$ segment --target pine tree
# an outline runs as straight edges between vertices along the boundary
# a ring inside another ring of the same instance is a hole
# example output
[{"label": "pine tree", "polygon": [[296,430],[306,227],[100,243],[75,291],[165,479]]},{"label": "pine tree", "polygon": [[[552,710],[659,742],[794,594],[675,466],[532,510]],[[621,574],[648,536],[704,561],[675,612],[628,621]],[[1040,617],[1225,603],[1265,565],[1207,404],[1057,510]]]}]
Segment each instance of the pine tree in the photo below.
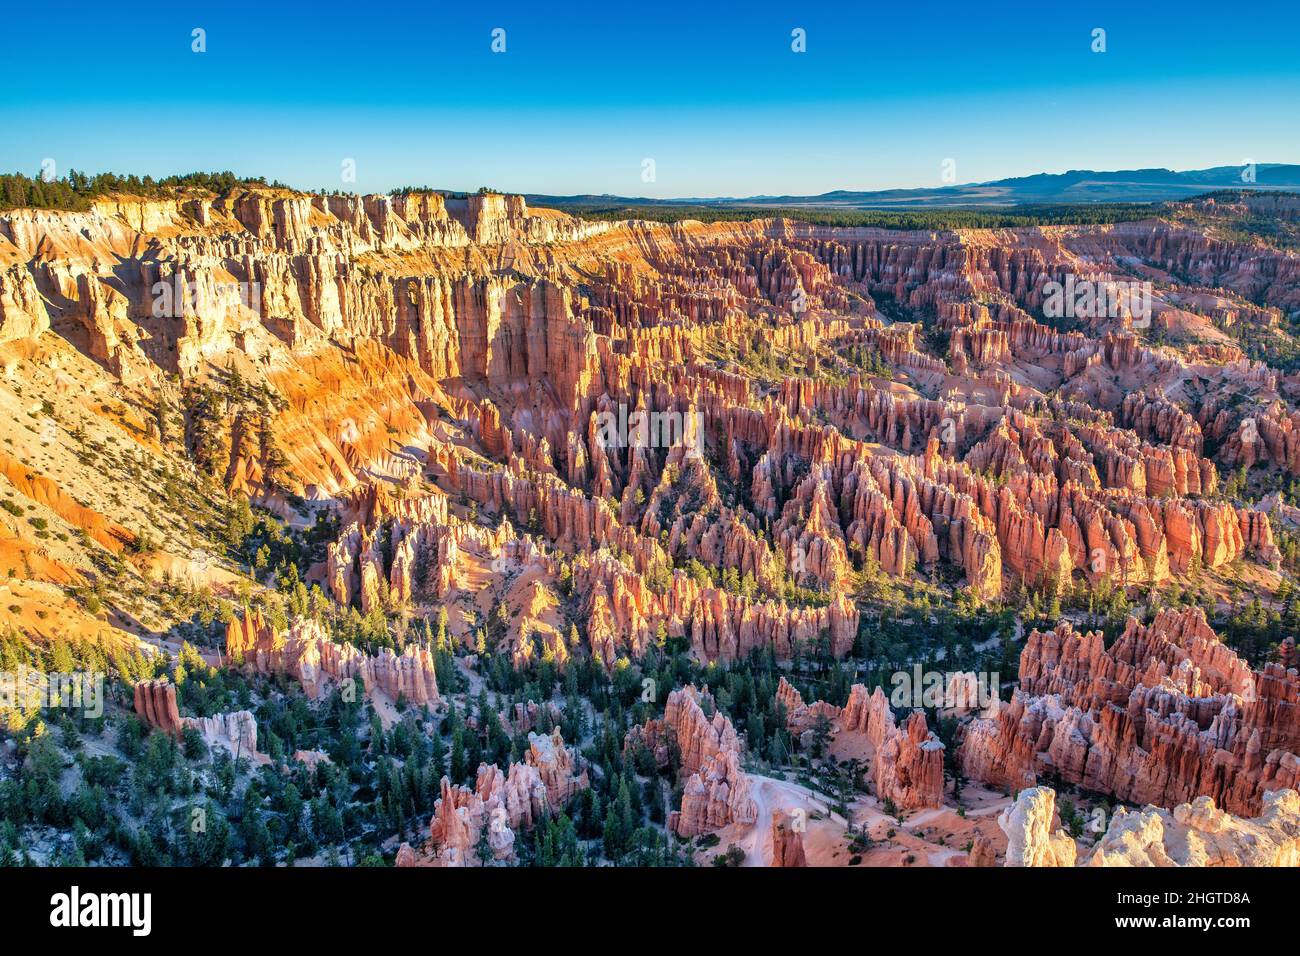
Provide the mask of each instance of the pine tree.
[{"label": "pine tree", "polygon": [[612,861],[618,860],[624,850],[625,835],[623,831],[620,816],[615,806],[611,805],[605,817],[602,839],[606,858]]},{"label": "pine tree", "polygon": [[439,609],[437,621],[435,640],[437,649],[441,651],[450,651],[448,627],[448,617],[446,607],[442,605]]}]

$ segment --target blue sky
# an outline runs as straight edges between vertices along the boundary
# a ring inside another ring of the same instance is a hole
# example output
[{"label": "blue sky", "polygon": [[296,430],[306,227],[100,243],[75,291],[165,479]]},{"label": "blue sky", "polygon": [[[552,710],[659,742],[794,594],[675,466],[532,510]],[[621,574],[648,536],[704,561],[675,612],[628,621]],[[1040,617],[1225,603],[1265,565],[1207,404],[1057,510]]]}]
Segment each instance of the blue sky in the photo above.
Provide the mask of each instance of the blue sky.
[{"label": "blue sky", "polygon": [[[1212,3],[977,4],[949,2],[800,4],[767,2],[501,3],[280,2],[160,3],[142,0],[125,9],[106,4],[16,5],[0,21],[7,76],[0,88],[0,169],[35,172],[47,156],[66,169],[162,174],[224,168],[301,187],[382,191],[406,184],[465,189],[486,185],[511,191],[659,196],[743,195],[939,185],[943,160],[954,159],[958,183],[1074,168],[1200,167],[1244,162],[1300,162],[1300,3]],[[807,53],[791,52],[791,30],[805,29]],[[192,53],[191,30],[205,29],[207,52]],[[1091,52],[1093,28],[1106,30],[1106,53]],[[506,53],[491,52],[494,28],[505,29]],[[344,159],[356,160],[355,183],[340,178]],[[641,177],[646,158],[655,160],[655,181]]]}]

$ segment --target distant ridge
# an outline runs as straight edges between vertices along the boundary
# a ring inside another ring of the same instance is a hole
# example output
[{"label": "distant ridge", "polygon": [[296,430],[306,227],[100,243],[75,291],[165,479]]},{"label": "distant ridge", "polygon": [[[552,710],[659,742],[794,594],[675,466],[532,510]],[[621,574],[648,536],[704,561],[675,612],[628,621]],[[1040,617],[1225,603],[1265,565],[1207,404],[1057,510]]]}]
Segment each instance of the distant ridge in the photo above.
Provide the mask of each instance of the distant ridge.
[{"label": "distant ridge", "polygon": [[1219,189],[1300,190],[1300,164],[1254,164],[1252,182],[1245,166],[1221,166],[1198,170],[1178,171],[1160,168],[1112,171],[1073,170],[1058,174],[1044,173],[984,182],[939,187],[866,191],[836,190],[817,195],[799,195],[658,199],[605,195],[558,196],[535,194],[526,195],[530,202],[571,207],[623,205],[662,205],[806,207],[860,209],[919,209],[953,207],[994,207],[1070,203],[1156,202],[1176,200]]}]

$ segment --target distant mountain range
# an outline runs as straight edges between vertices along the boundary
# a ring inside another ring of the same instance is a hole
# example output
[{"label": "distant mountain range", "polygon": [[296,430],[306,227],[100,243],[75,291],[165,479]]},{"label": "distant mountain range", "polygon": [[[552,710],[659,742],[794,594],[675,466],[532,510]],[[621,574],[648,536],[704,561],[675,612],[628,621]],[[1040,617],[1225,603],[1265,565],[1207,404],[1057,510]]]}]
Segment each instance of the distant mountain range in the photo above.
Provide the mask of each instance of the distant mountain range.
[{"label": "distant mountain range", "polygon": [[1068,203],[1156,202],[1174,200],[1220,189],[1300,190],[1300,164],[1258,164],[1253,167],[1253,182],[1245,166],[1221,166],[1198,170],[1176,171],[1161,168],[1112,171],[1074,170],[1058,174],[1045,173],[986,182],[941,187],[868,191],[839,190],[811,196],[806,195],[657,199],[604,195],[551,196],[529,194],[526,199],[537,204],[570,207],[646,206],[803,207],[859,209],[917,209],[955,207],[998,207]]}]

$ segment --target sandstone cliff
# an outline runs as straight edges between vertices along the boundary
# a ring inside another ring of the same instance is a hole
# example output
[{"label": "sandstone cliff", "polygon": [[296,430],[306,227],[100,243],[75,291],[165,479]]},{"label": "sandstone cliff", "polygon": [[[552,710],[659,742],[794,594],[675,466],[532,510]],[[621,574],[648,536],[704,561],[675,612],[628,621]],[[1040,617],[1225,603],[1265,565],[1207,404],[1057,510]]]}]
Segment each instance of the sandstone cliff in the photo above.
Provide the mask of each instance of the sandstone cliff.
[{"label": "sandstone cliff", "polygon": [[669,741],[674,741],[679,761],[678,772],[685,780],[681,809],[669,812],[668,828],[680,837],[688,838],[719,829],[733,823],[752,824],[757,818],[757,806],[750,794],[749,778],[741,767],[742,743],[730,721],[720,712],[714,711],[712,718],[708,717],[700,703],[701,698],[712,708],[712,700],[706,687],[702,692],[691,685],[669,693],[663,716],[632,728],[625,741],[625,750],[637,746],[646,746],[662,766],[668,766],[670,758]]},{"label": "sandstone cliff", "polygon": [[377,655],[368,655],[351,645],[340,644],[330,640],[319,623],[310,619],[296,620],[285,632],[277,633],[258,613],[247,613],[241,618],[234,618],[227,627],[226,656],[260,673],[284,673],[298,680],[309,697],[319,697],[330,684],[360,679],[366,692],[380,690],[394,700],[403,699],[417,706],[437,703],[439,699],[433,656],[428,648],[411,644],[400,655],[385,646]]},{"label": "sandstone cliff", "polygon": [[1130,802],[1168,807],[1206,795],[1229,813],[1258,814],[1265,792],[1300,784],[1300,679],[1273,663],[1256,672],[1218,640],[1199,609],[1165,609],[1147,626],[1132,618],[1116,645],[1107,650],[1099,633],[1078,634],[1067,622],[1048,632],[1031,632],[1021,656],[1020,686],[996,719],[979,719],[968,724],[957,756],[969,778],[1011,788],[1030,787],[1041,774],[1056,774],[1068,782]]},{"label": "sandstone cliff", "polygon": [[1047,787],[1037,787],[1022,791],[1015,804],[999,817],[998,823],[1009,839],[1005,866],[1070,866],[1079,865],[1093,867],[1237,867],[1241,866],[1294,867],[1300,859],[1300,794],[1293,790],[1270,791],[1263,796],[1261,814],[1252,818],[1237,817],[1216,808],[1214,801],[1206,795],[1168,810],[1152,806],[1136,811],[1119,807],[1093,848],[1080,852],[1075,841],[1062,829],[1053,830],[1055,793]]},{"label": "sandstone cliff", "polygon": [[447,777],[441,778],[441,795],[436,802],[427,845],[417,849],[404,842],[397,853],[397,867],[421,866],[453,867],[483,865],[491,861],[478,858],[480,843],[484,836],[494,860],[511,859],[516,832],[531,829],[545,818],[563,808],[575,793],[589,786],[587,772],[571,749],[566,747],[558,729],[551,735],[528,734],[529,748],[522,763],[511,763],[504,774],[496,765],[480,764],[473,789],[451,784]]}]

